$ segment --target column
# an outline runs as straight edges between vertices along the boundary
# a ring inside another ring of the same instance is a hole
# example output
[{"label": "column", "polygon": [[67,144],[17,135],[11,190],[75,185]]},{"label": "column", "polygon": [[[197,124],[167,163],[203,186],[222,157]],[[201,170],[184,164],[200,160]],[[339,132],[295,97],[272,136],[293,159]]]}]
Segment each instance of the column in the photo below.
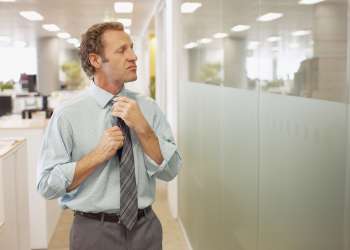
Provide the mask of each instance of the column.
[{"label": "column", "polygon": [[38,78],[38,90],[41,94],[45,95],[49,95],[53,91],[60,89],[59,76],[59,53],[60,49],[59,42],[59,38],[51,37],[44,37],[39,39],[37,44],[37,48]]},{"label": "column", "polygon": [[333,101],[344,102],[346,98],[346,66],[347,44],[347,13],[346,2],[325,2],[315,6],[314,13],[313,33],[314,47],[314,57],[318,59],[317,72],[317,86],[312,86],[313,90],[312,97],[320,99],[324,99]]}]

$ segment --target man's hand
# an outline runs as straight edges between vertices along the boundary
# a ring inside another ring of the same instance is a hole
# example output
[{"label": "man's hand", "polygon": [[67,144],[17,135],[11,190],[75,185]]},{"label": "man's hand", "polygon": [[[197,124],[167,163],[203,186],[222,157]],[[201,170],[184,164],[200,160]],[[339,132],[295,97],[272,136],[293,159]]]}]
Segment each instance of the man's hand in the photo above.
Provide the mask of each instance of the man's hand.
[{"label": "man's hand", "polygon": [[124,120],[124,121],[128,126],[136,131],[136,133],[142,132],[149,126],[140,109],[136,101],[132,99],[128,98],[124,96],[120,96],[120,97],[115,98],[116,103],[113,104],[112,113],[113,116],[115,116],[119,117]]},{"label": "man's hand", "polygon": [[124,120],[125,123],[136,132],[136,134],[142,146],[144,152],[158,164],[160,164],[164,161],[161,151],[158,139],[153,130],[143,115],[136,101],[123,96],[115,98],[116,103],[113,104],[112,115],[119,117]]},{"label": "man's hand", "polygon": [[116,155],[117,150],[123,146],[124,138],[123,134],[119,127],[115,126],[105,130],[101,139],[99,143],[94,150],[89,153],[81,158],[77,163],[74,174],[73,180],[71,184],[67,189],[67,193],[73,190],[81,184],[95,169],[106,161],[110,159]]},{"label": "man's hand", "polygon": [[120,128],[116,126],[113,126],[113,127],[106,129],[98,145],[97,146],[94,151],[98,154],[100,159],[101,163],[106,161],[112,158],[116,154],[117,150],[121,148],[123,146],[124,138],[123,134]]}]

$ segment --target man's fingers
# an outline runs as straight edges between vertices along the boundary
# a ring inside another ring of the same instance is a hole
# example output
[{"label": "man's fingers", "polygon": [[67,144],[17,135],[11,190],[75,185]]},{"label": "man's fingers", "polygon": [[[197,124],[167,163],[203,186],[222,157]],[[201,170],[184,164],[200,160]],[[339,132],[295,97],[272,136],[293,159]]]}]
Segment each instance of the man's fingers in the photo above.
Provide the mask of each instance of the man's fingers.
[{"label": "man's fingers", "polygon": [[122,119],[125,118],[126,114],[126,112],[122,111],[113,111],[112,114],[114,116],[122,118]]},{"label": "man's fingers", "polygon": [[112,110],[112,112],[111,112],[113,116],[118,116],[118,112],[121,113],[125,113],[127,112],[129,107],[128,106],[128,105],[123,104],[121,105],[115,105]]},{"label": "man's fingers", "polygon": [[107,129],[106,131],[113,132],[117,131],[121,131],[121,130],[118,126],[114,125],[116,126],[113,126]]},{"label": "man's fingers", "polygon": [[117,102],[113,104],[113,108],[119,108],[117,107],[122,108],[127,108],[129,105],[129,103],[125,102]]},{"label": "man's fingers", "polygon": [[123,140],[124,134],[123,136],[123,132],[119,129],[121,128],[117,127],[113,129],[109,129],[108,132],[107,130],[105,135],[108,139],[109,138],[113,140]]},{"label": "man's fingers", "polygon": [[112,148],[117,149],[121,147],[122,145],[123,147],[123,141],[115,142],[117,141],[111,143]]},{"label": "man's fingers", "polygon": [[113,143],[119,144],[124,142],[124,136],[118,136],[116,137],[110,137],[109,140],[110,138],[110,143],[112,143],[115,144]]},{"label": "man's fingers", "polygon": [[125,103],[131,102],[129,101],[131,100],[127,97],[123,96],[119,96],[115,98],[114,97],[114,102],[115,100],[118,104],[118,102]]},{"label": "man's fingers", "polygon": [[125,106],[115,106],[112,111],[112,113],[116,111],[123,112],[123,111],[127,111],[127,107]]},{"label": "man's fingers", "polygon": [[116,138],[124,135],[123,134],[121,131],[117,131],[112,133],[111,134],[110,132],[109,137]]}]

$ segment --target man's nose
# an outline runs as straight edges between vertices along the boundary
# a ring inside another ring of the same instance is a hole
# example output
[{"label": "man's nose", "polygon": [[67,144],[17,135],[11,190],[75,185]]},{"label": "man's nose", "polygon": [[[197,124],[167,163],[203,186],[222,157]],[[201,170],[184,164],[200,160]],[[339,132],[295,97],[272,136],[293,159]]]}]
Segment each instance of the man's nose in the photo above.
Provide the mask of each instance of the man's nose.
[{"label": "man's nose", "polygon": [[128,59],[131,61],[137,61],[138,58],[137,57],[134,51],[132,50],[131,49],[128,57]]}]

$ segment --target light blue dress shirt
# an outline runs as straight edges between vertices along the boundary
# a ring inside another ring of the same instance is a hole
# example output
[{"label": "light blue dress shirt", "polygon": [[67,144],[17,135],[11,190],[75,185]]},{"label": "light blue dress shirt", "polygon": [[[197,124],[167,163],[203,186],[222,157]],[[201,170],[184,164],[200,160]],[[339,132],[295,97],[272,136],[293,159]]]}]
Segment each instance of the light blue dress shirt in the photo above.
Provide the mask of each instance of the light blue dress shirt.
[{"label": "light blue dress shirt", "polygon": [[[112,125],[111,107],[109,103],[114,96],[91,82],[91,86],[78,97],[65,103],[55,110],[46,130],[42,146],[37,175],[37,189],[45,198],[50,199],[58,198],[62,207],[87,212],[98,212],[115,213],[119,212],[120,193],[119,164],[118,157],[114,157],[106,163],[101,165],[74,190],[67,192],[67,188],[72,182],[77,161],[96,147],[99,142],[104,131]],[[131,130],[138,197],[138,208],[144,208],[152,204],[155,198],[155,186],[156,178],[168,181],[174,178],[180,169],[181,161],[170,127],[163,113],[152,99],[123,88],[119,95],[136,100],[145,118],[153,129],[159,140],[161,151],[164,159],[161,165],[157,164],[143,152],[142,147],[135,133]]]}]

